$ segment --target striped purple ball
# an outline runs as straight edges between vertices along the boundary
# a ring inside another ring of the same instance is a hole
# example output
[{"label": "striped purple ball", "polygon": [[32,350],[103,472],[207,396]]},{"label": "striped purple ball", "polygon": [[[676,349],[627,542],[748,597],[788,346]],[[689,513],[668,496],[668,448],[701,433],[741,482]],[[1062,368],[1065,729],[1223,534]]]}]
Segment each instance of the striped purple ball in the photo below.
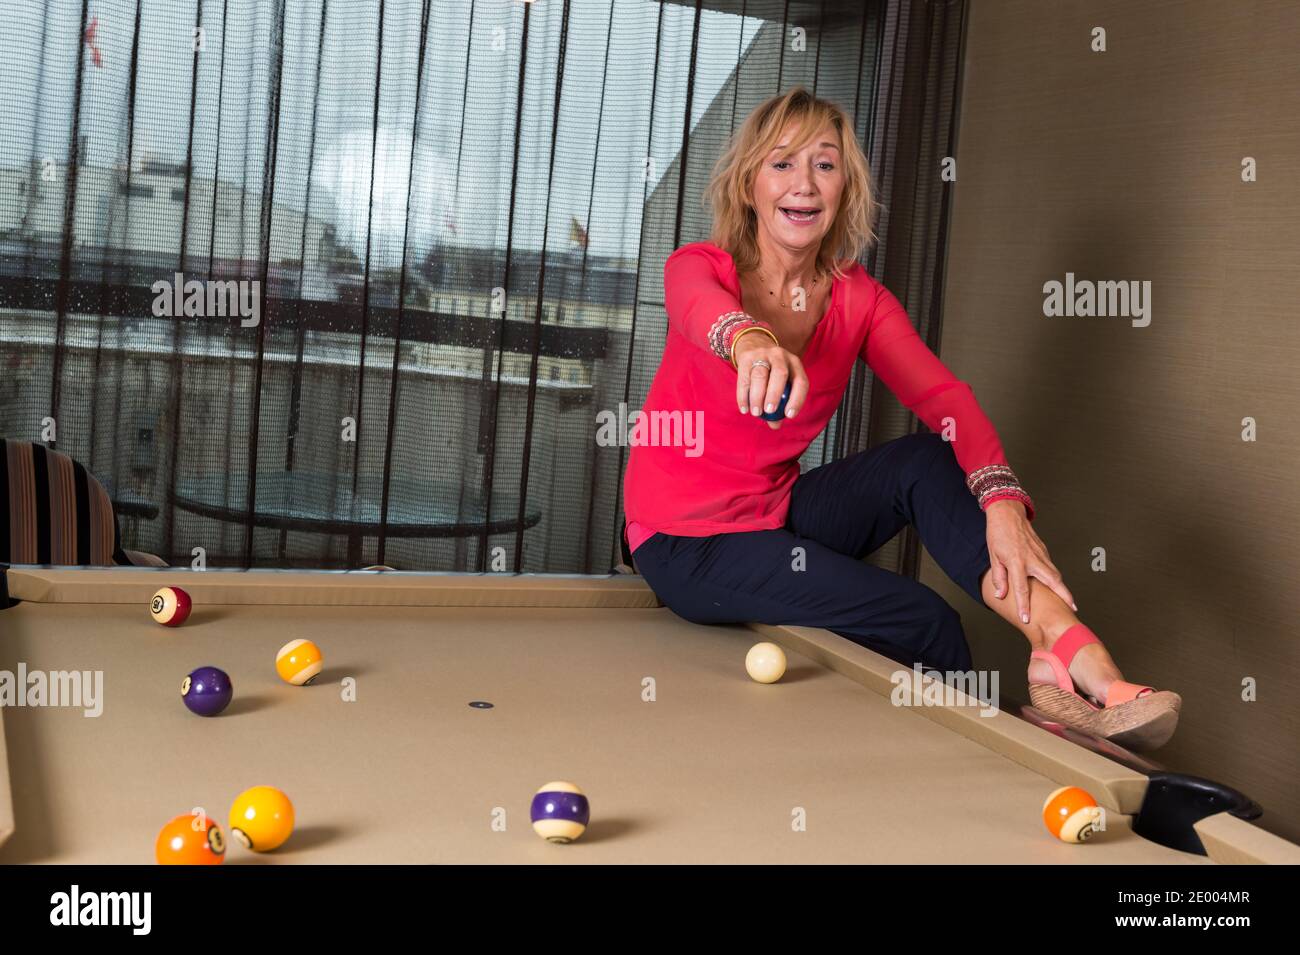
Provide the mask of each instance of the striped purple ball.
[{"label": "striped purple ball", "polygon": [[571,842],[583,834],[589,822],[590,810],[588,799],[576,785],[565,782],[551,782],[540,788],[532,799],[530,814],[534,830],[543,838],[550,842],[562,844]]}]

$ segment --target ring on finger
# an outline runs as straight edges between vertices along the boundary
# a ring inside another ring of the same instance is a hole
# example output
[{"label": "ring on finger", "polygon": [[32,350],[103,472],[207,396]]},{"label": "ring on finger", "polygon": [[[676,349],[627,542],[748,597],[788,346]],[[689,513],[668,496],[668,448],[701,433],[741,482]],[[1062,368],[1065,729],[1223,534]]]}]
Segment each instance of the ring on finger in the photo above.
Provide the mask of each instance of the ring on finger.
[{"label": "ring on finger", "polygon": [[754,361],[751,366],[751,370],[760,367],[766,368],[770,370],[772,366],[765,360],[760,358]]}]

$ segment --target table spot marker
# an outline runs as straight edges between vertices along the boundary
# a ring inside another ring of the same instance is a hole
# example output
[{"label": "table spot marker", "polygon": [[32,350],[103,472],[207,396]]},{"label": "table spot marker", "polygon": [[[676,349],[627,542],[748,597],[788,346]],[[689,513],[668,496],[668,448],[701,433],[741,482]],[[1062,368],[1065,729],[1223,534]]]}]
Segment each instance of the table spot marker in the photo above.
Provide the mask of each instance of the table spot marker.
[{"label": "table spot marker", "polygon": [[494,707],[494,704],[486,701],[471,701],[468,705],[473,708],[484,709],[490,709]]}]

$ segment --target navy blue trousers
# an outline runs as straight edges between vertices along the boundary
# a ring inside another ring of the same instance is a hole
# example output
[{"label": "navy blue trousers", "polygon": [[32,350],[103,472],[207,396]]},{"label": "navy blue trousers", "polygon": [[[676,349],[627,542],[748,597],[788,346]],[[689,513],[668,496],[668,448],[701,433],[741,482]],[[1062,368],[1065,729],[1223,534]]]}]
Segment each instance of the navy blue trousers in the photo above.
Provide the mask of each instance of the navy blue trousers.
[{"label": "navy blue trousers", "polygon": [[865,563],[862,559],[890,540],[908,523],[915,527],[925,548],[947,575],[982,605],[980,579],[990,565],[984,513],[969,490],[950,444],[935,434],[911,434],[801,474],[795,483],[784,529],[690,537],[655,534],[634,551],[636,567],[662,602],[681,617],[698,623],[758,623],[825,628],[910,667],[915,663],[938,670],[971,670],[970,653],[958,613],[938,594],[919,582]]}]

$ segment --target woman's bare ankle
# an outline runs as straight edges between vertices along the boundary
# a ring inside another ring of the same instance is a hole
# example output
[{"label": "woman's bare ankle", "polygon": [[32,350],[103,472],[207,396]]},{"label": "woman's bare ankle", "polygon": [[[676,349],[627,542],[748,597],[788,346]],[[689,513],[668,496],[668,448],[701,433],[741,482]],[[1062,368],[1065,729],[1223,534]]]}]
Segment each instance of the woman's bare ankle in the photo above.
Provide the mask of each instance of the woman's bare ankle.
[{"label": "woman's bare ankle", "polygon": [[1054,615],[1043,621],[1036,621],[1038,631],[1037,640],[1031,640],[1037,649],[1049,649],[1072,627],[1079,623],[1078,619],[1070,615],[1067,610],[1064,614]]}]

